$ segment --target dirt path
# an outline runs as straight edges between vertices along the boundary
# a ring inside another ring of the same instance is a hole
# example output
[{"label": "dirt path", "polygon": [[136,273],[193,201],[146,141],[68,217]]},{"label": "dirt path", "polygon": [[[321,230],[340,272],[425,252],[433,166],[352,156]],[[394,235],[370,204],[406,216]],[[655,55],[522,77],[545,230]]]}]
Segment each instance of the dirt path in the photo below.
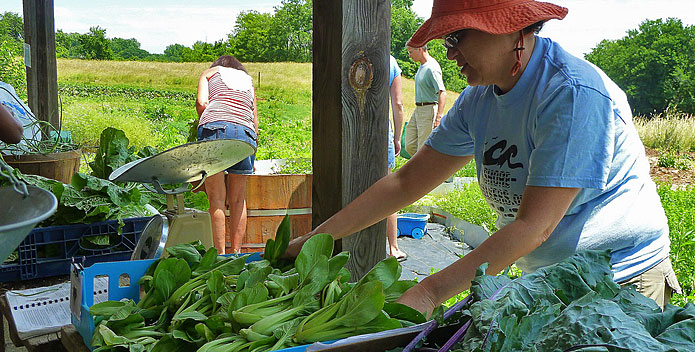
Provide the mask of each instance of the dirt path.
[{"label": "dirt path", "polygon": [[[683,170],[675,168],[662,167],[658,166],[658,162],[661,151],[649,148],[645,148],[647,157],[650,164],[650,173],[655,182],[664,182],[679,186],[690,185],[695,184],[695,163],[693,163],[693,167],[687,170]],[[691,152],[684,152],[680,154],[688,154],[691,160],[695,160],[695,153]]]}]

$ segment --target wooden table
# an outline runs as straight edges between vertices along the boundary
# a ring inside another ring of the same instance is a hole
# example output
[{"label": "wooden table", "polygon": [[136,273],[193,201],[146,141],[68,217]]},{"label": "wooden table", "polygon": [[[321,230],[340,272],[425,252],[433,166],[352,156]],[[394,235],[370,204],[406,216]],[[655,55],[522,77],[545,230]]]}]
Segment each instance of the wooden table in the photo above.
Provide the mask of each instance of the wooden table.
[{"label": "wooden table", "polygon": [[[29,352],[38,352],[47,351],[54,352],[66,351],[62,346],[58,332],[51,333],[44,335],[24,339],[19,336],[5,295],[3,294],[0,298],[0,311],[9,324],[8,328],[11,340],[16,347],[26,347]],[[0,318],[0,327],[2,339],[2,344],[0,344],[0,352],[5,352],[4,319]]]},{"label": "wooden table", "polygon": [[85,345],[82,337],[72,324],[61,327],[60,335],[60,339],[63,346],[67,351],[76,352],[90,352],[89,348]]}]

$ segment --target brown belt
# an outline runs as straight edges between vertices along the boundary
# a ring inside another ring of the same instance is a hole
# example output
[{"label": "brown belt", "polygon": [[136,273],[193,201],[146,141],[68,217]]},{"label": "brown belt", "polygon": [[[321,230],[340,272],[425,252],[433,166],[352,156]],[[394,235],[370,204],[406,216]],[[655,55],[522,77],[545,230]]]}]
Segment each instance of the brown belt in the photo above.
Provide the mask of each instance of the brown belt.
[{"label": "brown belt", "polygon": [[438,103],[436,102],[415,102],[416,106],[421,106],[434,105]]}]

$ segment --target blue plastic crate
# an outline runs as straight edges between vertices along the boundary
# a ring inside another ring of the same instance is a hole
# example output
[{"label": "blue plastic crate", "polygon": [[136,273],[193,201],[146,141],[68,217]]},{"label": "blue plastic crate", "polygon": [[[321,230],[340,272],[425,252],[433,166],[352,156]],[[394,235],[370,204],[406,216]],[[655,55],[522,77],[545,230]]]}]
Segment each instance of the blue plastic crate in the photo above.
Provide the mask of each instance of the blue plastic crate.
[{"label": "blue plastic crate", "polygon": [[[85,258],[85,266],[100,262],[107,262],[129,260],[140,236],[150,217],[124,219],[119,234],[119,222],[115,220],[88,224],[78,224],[37,228],[33,229],[17,249],[18,259],[14,262],[7,263],[0,265],[0,282],[24,280],[69,274],[71,257]],[[118,240],[107,247],[89,247],[83,238],[95,235],[109,235],[118,236]]]},{"label": "blue plastic crate", "polygon": [[[94,297],[98,294],[106,294],[109,301],[117,301],[123,299],[132,299],[137,302],[140,300],[140,286],[138,283],[139,279],[144,275],[149,267],[156,260],[151,259],[147,260],[139,260],[116,263],[97,263],[81,271],[82,284],[80,318],[71,312],[71,321],[81,335],[86,346],[92,350],[91,341],[95,326],[93,318],[89,312],[89,308],[94,304]],[[96,292],[94,282],[97,277],[108,277],[108,287],[106,292]],[[308,345],[304,345],[280,350],[277,352],[301,352],[305,351]],[[261,260],[261,253],[256,252],[250,255],[246,260],[247,262]],[[120,278],[127,276],[130,283],[129,285],[121,287]],[[326,343],[331,343],[335,341],[323,342]]]},{"label": "blue plastic crate", "polygon": [[429,218],[429,214],[407,213],[399,214],[397,220],[398,236],[410,236],[416,239],[422,238],[427,231],[426,228],[426,224]]}]

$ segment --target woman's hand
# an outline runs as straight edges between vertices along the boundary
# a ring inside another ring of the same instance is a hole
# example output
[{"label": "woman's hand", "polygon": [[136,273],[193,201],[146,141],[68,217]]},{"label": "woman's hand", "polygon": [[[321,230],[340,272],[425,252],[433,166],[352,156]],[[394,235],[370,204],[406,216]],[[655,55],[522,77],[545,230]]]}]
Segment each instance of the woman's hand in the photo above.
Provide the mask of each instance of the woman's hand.
[{"label": "woman's hand", "polygon": [[297,238],[291,240],[286,251],[281,257],[284,258],[296,258],[298,255],[303,245],[314,233],[309,233],[304,235]]},{"label": "woman's hand", "polygon": [[431,293],[422,283],[419,283],[407,290],[396,302],[406,305],[420,312],[425,315],[425,317],[429,319],[433,311],[438,305],[435,298]]}]

